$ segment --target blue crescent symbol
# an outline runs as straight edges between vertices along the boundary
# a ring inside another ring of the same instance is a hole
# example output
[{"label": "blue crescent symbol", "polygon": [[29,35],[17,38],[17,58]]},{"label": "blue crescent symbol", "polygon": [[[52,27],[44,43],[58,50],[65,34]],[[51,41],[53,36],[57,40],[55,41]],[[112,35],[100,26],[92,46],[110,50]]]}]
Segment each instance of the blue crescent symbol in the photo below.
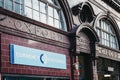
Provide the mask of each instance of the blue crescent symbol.
[{"label": "blue crescent symbol", "polygon": [[41,63],[45,64],[46,63],[46,59],[47,59],[46,55],[42,54],[41,53],[40,58]]}]

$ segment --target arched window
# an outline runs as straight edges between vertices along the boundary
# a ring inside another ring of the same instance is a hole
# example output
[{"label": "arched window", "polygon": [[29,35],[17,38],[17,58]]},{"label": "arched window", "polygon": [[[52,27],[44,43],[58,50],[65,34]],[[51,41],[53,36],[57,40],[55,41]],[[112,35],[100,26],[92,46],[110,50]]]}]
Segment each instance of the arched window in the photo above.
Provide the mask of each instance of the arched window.
[{"label": "arched window", "polygon": [[54,27],[65,31],[67,30],[64,16],[61,8],[59,4],[58,0],[0,0],[0,6],[5,8],[9,10],[19,14],[33,19],[49,25]]},{"label": "arched window", "polygon": [[100,40],[100,44],[107,46],[114,49],[119,49],[118,44],[117,38],[115,32],[113,28],[113,26],[109,20],[105,19],[102,19],[98,21],[96,29],[98,35]]}]

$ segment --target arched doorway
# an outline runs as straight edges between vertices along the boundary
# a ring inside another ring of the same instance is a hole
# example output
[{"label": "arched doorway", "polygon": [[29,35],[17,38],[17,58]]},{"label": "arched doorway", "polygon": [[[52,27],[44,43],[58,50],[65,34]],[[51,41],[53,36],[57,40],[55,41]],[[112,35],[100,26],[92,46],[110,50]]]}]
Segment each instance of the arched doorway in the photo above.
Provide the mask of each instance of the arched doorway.
[{"label": "arched doorway", "polygon": [[94,34],[96,34],[93,29],[87,26],[85,27],[84,27],[76,34],[80,37],[76,38],[77,43],[76,41],[76,52],[78,59],[78,60],[80,67],[79,66],[80,71],[79,80],[93,80],[93,64],[95,56],[95,48],[96,36],[98,36]]},{"label": "arched doorway", "polygon": [[[73,28],[71,32],[72,33],[71,38],[71,45],[70,49],[73,59],[73,65],[75,62],[78,66],[78,77],[80,78],[76,78],[76,77],[75,75],[75,79],[71,79],[74,80],[93,80],[94,76],[93,66],[95,65],[95,59],[96,53],[95,55],[96,47],[95,49],[96,45],[96,41],[97,42],[99,41],[96,31],[94,29],[93,25],[92,25],[94,21],[95,16],[94,13],[94,12],[91,5],[87,2],[83,3],[81,3],[73,7],[72,8],[73,15],[77,16],[80,23],[81,24],[76,23],[76,24]],[[73,76],[76,74],[75,70]],[[76,26],[77,25],[79,26]]]},{"label": "arched doorway", "polygon": [[79,70],[78,76],[78,80],[93,80],[93,75],[94,77],[93,72],[94,72],[93,69],[94,64],[95,60],[95,50],[96,52],[95,48],[96,42],[100,41],[99,40],[97,34],[91,26],[82,24],[82,25],[78,27],[75,31],[76,35],[75,33],[75,38],[71,37],[73,39],[72,42],[72,43],[74,42],[76,43],[72,45],[70,45],[74,47],[74,50],[73,49],[71,50],[76,52],[71,53],[74,54],[74,62],[72,63],[77,63],[78,67],[78,72]]},{"label": "arched doorway", "polygon": [[92,80],[92,62],[91,58],[92,60],[91,55],[90,42],[91,42],[89,38],[85,32],[81,31],[80,31],[79,35],[81,36],[78,38],[77,39],[76,52],[77,56],[75,57],[77,57],[76,61],[78,61],[79,65],[79,74],[80,72],[79,76],[79,80]]}]

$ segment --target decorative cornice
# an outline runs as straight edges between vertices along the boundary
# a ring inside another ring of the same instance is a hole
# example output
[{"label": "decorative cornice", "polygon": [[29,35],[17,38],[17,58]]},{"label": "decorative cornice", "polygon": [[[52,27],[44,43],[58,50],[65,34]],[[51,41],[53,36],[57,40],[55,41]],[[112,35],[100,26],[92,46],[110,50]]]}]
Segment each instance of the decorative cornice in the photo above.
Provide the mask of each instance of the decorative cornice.
[{"label": "decorative cornice", "polygon": [[105,47],[103,47],[96,45],[96,56],[98,56],[110,59],[118,61],[120,61],[120,52],[118,51],[113,50]]},{"label": "decorative cornice", "polygon": [[[89,2],[93,4],[105,12],[107,12],[109,10],[107,8],[103,6],[95,0],[89,0]],[[109,11],[111,15],[112,16],[117,20],[120,21],[120,17],[119,17],[113,13],[114,12]]]},{"label": "decorative cornice", "polygon": [[120,13],[120,1],[118,0],[103,0],[104,2],[116,10],[116,11]]},{"label": "decorative cornice", "polygon": [[33,40],[37,41],[42,42],[53,45],[65,48],[69,48],[69,37],[67,32],[61,30],[55,29],[47,25],[40,23],[36,21],[23,16],[17,14],[13,12],[6,10],[2,8],[0,8],[0,13],[3,13],[1,14],[0,14],[0,18],[5,18],[3,17],[7,16],[6,18],[0,21],[0,32],[1,32],[17,36]]},{"label": "decorative cornice", "polygon": [[0,25],[0,30],[1,34],[4,33],[17,36],[20,37],[33,40],[40,42],[47,43],[48,44],[57,46],[65,48],[69,48],[69,44],[68,43],[64,43],[57,41],[49,39],[44,38],[39,36],[37,36],[33,34],[28,33],[21,31],[10,28],[6,27],[7,26]]}]

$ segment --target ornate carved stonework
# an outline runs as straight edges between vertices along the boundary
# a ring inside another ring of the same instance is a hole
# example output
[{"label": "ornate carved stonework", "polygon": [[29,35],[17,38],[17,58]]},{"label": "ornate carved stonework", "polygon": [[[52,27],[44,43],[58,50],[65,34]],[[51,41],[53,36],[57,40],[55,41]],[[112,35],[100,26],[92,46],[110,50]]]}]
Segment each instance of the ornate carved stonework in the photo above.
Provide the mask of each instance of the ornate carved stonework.
[{"label": "ornate carved stonework", "polygon": [[81,52],[90,53],[90,41],[88,37],[85,33],[81,32],[79,33],[79,37],[76,38],[76,52],[79,53]]},{"label": "ornate carved stonework", "polygon": [[98,56],[110,59],[120,61],[120,52],[115,51],[101,47],[97,45],[96,46],[96,56]]},{"label": "ornate carved stonework", "polygon": [[[57,41],[64,43],[69,43],[69,41],[66,36],[56,32],[52,31],[48,29],[43,28],[40,26],[35,25],[19,20],[15,19],[11,17],[7,17],[5,20],[1,21],[0,20],[0,25],[14,29],[19,30],[17,31],[21,31],[32,34],[45,38]],[[4,17],[5,16],[0,14],[0,17]]]}]

